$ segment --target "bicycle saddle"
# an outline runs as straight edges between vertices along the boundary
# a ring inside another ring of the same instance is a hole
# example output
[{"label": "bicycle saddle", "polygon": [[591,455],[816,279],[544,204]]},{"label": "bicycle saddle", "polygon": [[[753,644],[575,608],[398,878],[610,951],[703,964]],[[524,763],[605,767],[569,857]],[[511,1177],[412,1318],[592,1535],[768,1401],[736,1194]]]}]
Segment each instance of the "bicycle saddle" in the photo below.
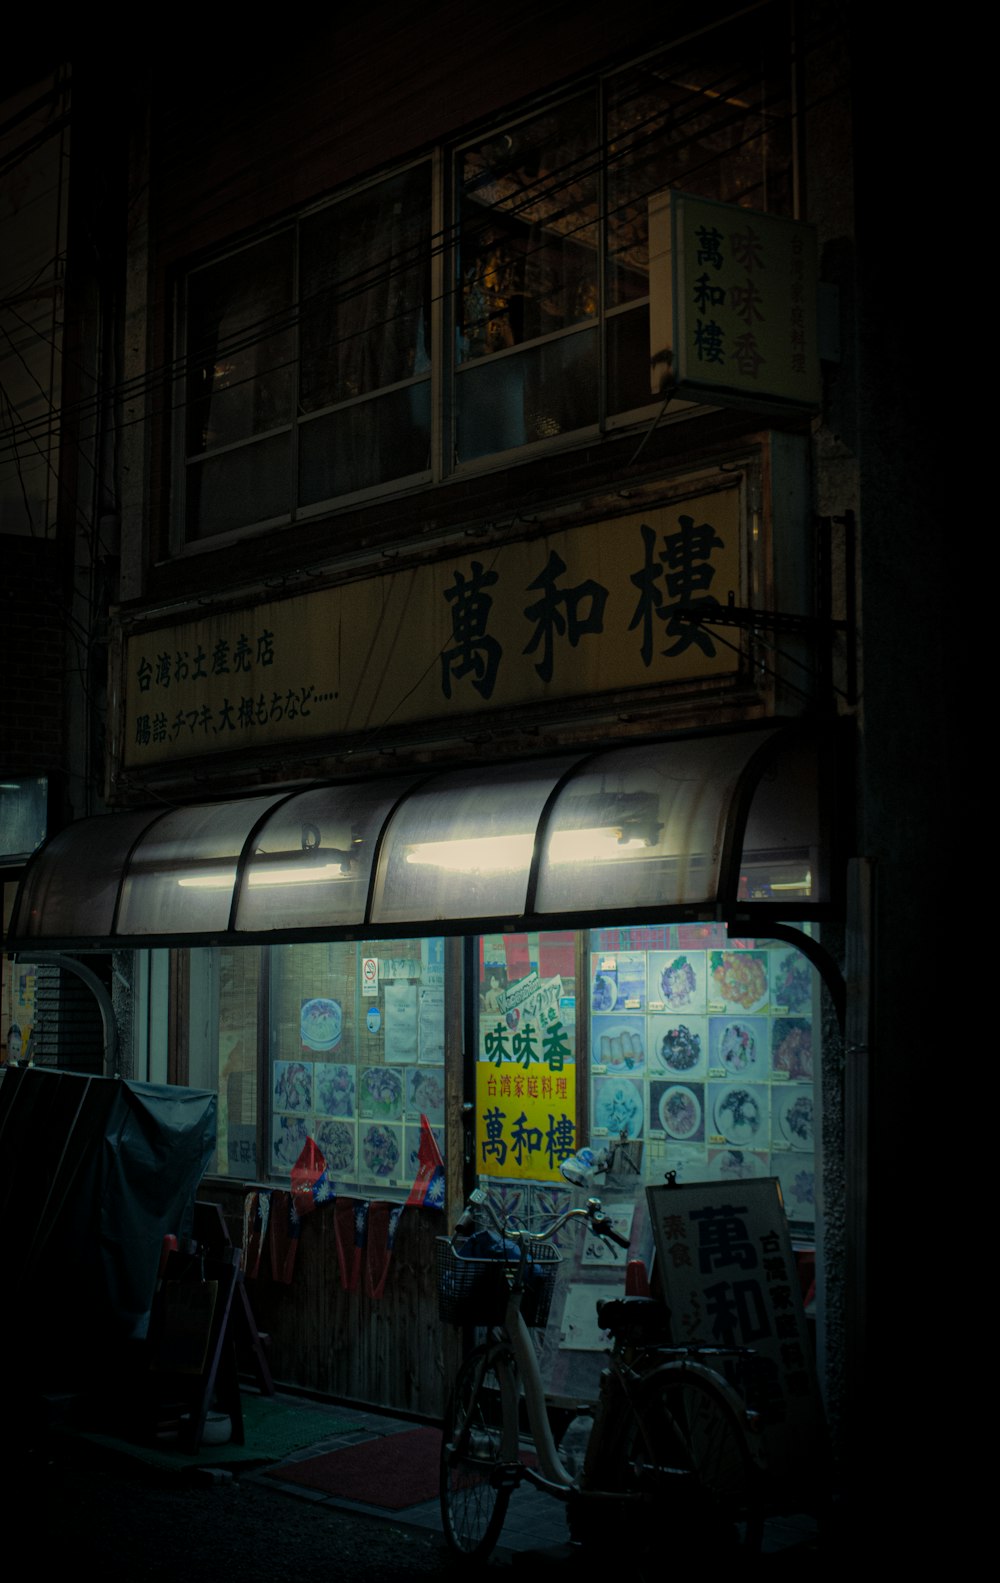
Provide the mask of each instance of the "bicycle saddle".
[{"label": "bicycle saddle", "polygon": [[649,1297],[626,1296],[597,1302],[597,1312],[601,1328],[609,1332],[615,1340],[625,1340],[641,1343],[656,1341],[668,1342],[670,1334],[670,1311],[661,1300]]}]

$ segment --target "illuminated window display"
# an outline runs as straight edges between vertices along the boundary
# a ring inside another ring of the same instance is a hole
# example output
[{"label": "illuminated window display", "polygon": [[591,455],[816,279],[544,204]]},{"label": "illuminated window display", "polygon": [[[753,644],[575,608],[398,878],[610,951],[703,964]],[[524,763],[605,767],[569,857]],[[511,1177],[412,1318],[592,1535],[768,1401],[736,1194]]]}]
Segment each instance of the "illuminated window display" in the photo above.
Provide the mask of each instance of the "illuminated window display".
[{"label": "illuminated window display", "polygon": [[[789,942],[729,936],[721,923],[490,933],[472,938],[476,985],[476,1170],[512,1213],[556,1211],[567,1188],[560,1165],[586,1143],[598,1152],[623,1138],[637,1145],[636,1189],[674,1172],[680,1182],[778,1177],[789,1220],[804,1237],[814,1230],[819,1066],[819,978],[804,954]],[[445,1091],[444,940],[429,937],[361,942],[327,942],[187,952],[190,1082],[220,1092],[217,1174],[277,1181],[287,1178],[308,1136],[320,1146],[337,1190],[378,1189],[389,1196],[407,1193],[416,1174],[421,1115],[425,1115],[444,1154]]]},{"label": "illuminated window display", "polygon": [[[319,1145],[337,1191],[377,1187],[390,1197],[408,1193],[416,1174],[421,1118],[425,1115],[444,1154],[444,952],[441,938],[413,940],[300,944],[267,948],[209,949],[189,952],[190,1083],[219,1091],[218,1146],[214,1174],[279,1181],[288,1177],[308,1137]],[[266,988],[266,1014],[259,1014],[262,987]]]},{"label": "illuminated window display", "polygon": [[642,1145],[636,1184],[660,1181],[671,1170],[680,1182],[778,1177],[790,1223],[805,1235],[815,1227],[816,1150],[819,1108],[819,979],[805,956],[789,942],[730,937],[722,924],[698,923],[591,930],[585,939],[587,981],[582,995],[575,994],[573,933],[480,939],[479,1063],[477,1072],[478,1168],[495,1193],[519,1213],[542,1212],[561,1181],[560,1162],[586,1142],[597,1151],[622,1138]]},{"label": "illuminated window display", "polygon": [[338,1191],[360,1186],[393,1194],[408,1193],[417,1171],[421,1115],[426,1115],[444,1154],[444,954],[442,938],[272,947],[270,960],[269,1093],[269,1174],[274,1178],[290,1172],[309,1135],[318,1143]]}]

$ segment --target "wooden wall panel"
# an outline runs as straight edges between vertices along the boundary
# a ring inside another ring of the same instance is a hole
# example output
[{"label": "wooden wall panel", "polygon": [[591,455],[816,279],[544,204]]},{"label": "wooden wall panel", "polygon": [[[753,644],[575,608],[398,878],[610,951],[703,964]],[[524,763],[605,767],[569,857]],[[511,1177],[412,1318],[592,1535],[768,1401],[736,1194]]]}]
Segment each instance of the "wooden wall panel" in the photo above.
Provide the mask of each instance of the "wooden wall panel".
[{"label": "wooden wall panel", "polygon": [[[292,1283],[286,1286],[273,1280],[266,1249],[259,1278],[247,1281],[247,1289],[259,1329],[271,1335],[271,1368],[278,1386],[291,1385],[333,1397],[435,1419],[439,1417],[458,1361],[457,1337],[438,1322],[434,1262],[435,1238],[444,1231],[444,1216],[418,1208],[403,1211],[383,1297],[373,1300],[364,1289],[364,1266],[357,1291],[346,1293],[340,1283],[332,1205],[318,1207],[303,1223]],[[242,1191],[215,1186],[199,1195],[222,1206],[233,1241],[242,1241]]]}]

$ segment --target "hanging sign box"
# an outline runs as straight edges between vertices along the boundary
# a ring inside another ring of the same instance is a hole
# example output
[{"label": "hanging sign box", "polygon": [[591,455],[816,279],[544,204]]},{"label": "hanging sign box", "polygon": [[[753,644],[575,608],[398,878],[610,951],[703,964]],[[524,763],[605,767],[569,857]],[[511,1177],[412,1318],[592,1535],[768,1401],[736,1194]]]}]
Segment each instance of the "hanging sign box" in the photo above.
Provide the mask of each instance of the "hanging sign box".
[{"label": "hanging sign box", "polygon": [[817,408],[821,397],[817,331],[817,239],[811,225],[676,192],[654,195],[649,204],[651,378],[654,395],[672,394],[717,405],[742,405],[765,411]]}]

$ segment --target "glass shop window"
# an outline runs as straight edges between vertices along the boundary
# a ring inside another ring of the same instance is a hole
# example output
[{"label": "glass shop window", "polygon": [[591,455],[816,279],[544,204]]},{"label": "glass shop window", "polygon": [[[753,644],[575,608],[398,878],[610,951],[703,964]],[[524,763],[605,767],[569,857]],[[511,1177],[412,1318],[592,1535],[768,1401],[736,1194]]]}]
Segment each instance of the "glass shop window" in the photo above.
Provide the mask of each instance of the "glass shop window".
[{"label": "glass shop window", "polygon": [[179,1081],[218,1092],[218,1147],[208,1173],[252,1180],[287,1180],[308,1137],[317,1142],[338,1191],[378,1188],[383,1196],[406,1197],[417,1173],[422,1116],[426,1116],[443,1158],[445,1142],[444,940],[437,937],[373,942],[197,949],[176,953],[177,1001],[185,1008],[179,1031]]},{"label": "glass shop window", "polygon": [[422,1114],[426,1116],[443,1157],[445,1116],[444,941],[440,938],[271,946],[269,975],[267,1172],[272,1179],[288,1176],[309,1136],[318,1144],[338,1191],[379,1188],[381,1196],[407,1196],[417,1173]]},{"label": "glass shop window", "polygon": [[778,1177],[791,1228],[810,1238],[815,1231],[820,1059],[819,978],[807,959],[795,946],[775,940],[734,938],[719,924],[681,924],[672,926],[593,930],[590,935],[588,992],[592,1141],[597,1149],[623,1134],[640,1149],[642,1180],[657,1183],[672,1169],[680,1182]]},{"label": "glass shop window", "polygon": [[[476,1078],[477,1170],[498,1209],[527,1218],[556,1214],[572,1203],[574,1190],[561,1175],[560,1164],[587,1143],[597,1156],[618,1144],[611,1177],[594,1175],[588,1190],[608,1199],[628,1222],[645,1186],[674,1171],[680,1182],[778,1177],[792,1231],[809,1241],[815,1235],[820,1099],[819,977],[801,950],[783,941],[729,937],[723,925],[698,923],[593,930],[585,937],[566,933],[484,936],[478,940],[479,1001]],[[576,950],[584,954],[577,979]]]},{"label": "glass shop window", "polygon": [[187,1068],[186,1082],[189,1086],[218,1091],[216,1154],[207,1173],[256,1180],[265,1168],[258,1148],[258,1041],[261,952],[255,948],[227,948],[205,947],[176,953],[181,1003],[185,1008],[179,1042]]}]

